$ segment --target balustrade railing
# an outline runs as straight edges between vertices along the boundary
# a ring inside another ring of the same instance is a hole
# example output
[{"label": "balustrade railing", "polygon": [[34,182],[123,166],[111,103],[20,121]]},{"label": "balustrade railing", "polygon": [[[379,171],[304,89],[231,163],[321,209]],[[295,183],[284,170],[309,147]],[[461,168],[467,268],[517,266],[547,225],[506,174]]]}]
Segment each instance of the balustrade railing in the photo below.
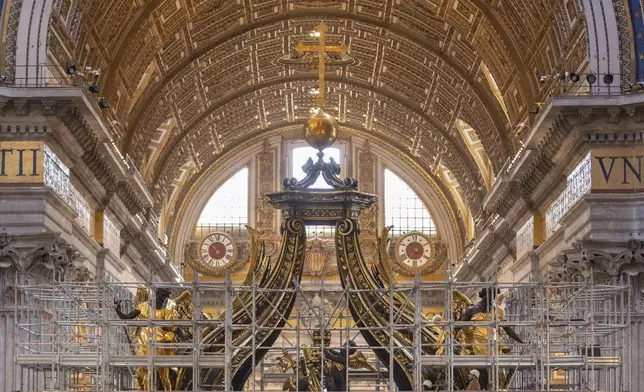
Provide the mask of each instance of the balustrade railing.
[{"label": "balustrade railing", "polygon": [[47,145],[44,146],[44,183],[66,203],[78,216],[74,219],[84,231],[91,235],[91,230],[92,210],[87,202],[76,188],[70,183],[70,171],[67,167]]},{"label": "balustrade railing", "polygon": [[93,211],[85,199],[81,194],[75,187],[71,186],[70,189],[70,201],[72,208],[76,212],[77,216],[75,220],[82,229],[87,233],[91,235],[92,233],[92,219]]},{"label": "balustrade railing", "polygon": [[244,221],[236,223],[233,222],[229,223],[207,223],[203,222],[198,224],[195,231],[195,236],[198,238],[202,238],[212,232],[222,232],[227,234],[234,238],[246,238],[246,229],[244,225],[248,223]]},{"label": "balustrade railing", "polygon": [[628,94],[640,91],[641,89],[639,85],[633,85],[622,81],[619,73],[580,73],[574,74],[560,72],[555,74],[542,76],[541,78],[549,91],[549,95],[555,97],[560,96],[569,97],[574,96],[578,97],[601,96],[616,96]]},{"label": "balustrade railing", "polygon": [[546,214],[546,234],[549,238],[559,227],[561,217],[566,214],[575,203],[591,190],[591,161],[589,152],[568,177],[566,189],[562,193],[551,205]]},{"label": "balustrade railing", "polygon": [[519,259],[532,250],[534,246],[534,217],[530,217],[530,218],[519,230],[516,235],[516,255],[517,259]]},{"label": "balustrade railing", "polygon": [[117,228],[115,224],[111,221],[107,215],[105,215],[103,229],[104,229],[103,236],[103,246],[112,252],[116,257],[120,257],[120,232]]},{"label": "balustrade railing", "polygon": [[44,147],[44,184],[53,190],[52,191],[62,198],[64,201],[69,203],[70,199],[70,190],[71,186],[69,176],[70,171],[66,166],[46,144]]},{"label": "balustrade railing", "polygon": [[[96,85],[96,76],[92,69],[84,69],[78,68],[75,74],[71,75],[67,74],[63,68],[47,64],[41,64],[30,66],[19,66],[15,67],[15,76],[4,76],[0,81],[0,87],[21,88],[45,88],[49,89],[74,88],[78,88],[87,98],[90,103],[99,115],[103,116],[102,108],[98,105],[98,99],[103,96],[100,91],[96,92],[92,92],[92,88]],[[110,120],[106,116],[104,120]]]}]

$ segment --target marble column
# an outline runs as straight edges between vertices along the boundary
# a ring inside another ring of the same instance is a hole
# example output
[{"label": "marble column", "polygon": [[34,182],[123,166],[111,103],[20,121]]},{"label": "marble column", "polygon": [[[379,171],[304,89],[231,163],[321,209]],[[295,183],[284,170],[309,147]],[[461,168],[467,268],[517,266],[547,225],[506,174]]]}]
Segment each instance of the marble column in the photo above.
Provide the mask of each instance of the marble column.
[{"label": "marble column", "polygon": [[14,370],[14,319],[13,298],[11,286],[15,278],[15,274],[20,265],[20,256],[18,252],[9,246],[11,239],[5,232],[0,235],[0,392],[8,392],[16,390],[13,384]]},{"label": "marble column", "polygon": [[579,280],[586,281],[592,280],[594,284],[629,284],[629,306],[627,310],[630,314],[630,326],[624,330],[625,344],[625,351],[622,355],[624,363],[624,378],[626,391],[634,391],[644,385],[644,347],[641,343],[644,339],[644,241],[632,239],[618,246],[611,244],[605,245],[586,242],[577,244],[576,249],[569,251],[564,257],[563,266],[568,278],[576,276]]}]

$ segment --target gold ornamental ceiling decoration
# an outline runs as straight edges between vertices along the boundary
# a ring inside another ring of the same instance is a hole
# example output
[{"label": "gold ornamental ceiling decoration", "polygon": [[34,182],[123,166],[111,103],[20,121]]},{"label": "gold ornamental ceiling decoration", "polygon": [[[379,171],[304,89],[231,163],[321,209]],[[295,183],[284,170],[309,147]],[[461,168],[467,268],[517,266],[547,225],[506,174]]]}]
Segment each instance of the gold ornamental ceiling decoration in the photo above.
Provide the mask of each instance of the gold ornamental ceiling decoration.
[{"label": "gold ornamental ceiling decoration", "polygon": [[318,88],[316,94],[316,101],[317,107],[311,108],[311,114],[304,126],[304,137],[309,145],[319,150],[319,162],[322,162],[323,150],[333,145],[337,138],[337,120],[331,115],[327,114],[324,110],[326,103],[326,92],[325,77],[326,53],[347,53],[349,48],[345,45],[333,46],[326,46],[326,34],[328,30],[327,24],[323,22],[318,25],[313,33],[319,40],[318,45],[305,45],[303,42],[299,42],[295,50],[299,53],[318,51]]},{"label": "gold ornamental ceiling decoration", "polygon": [[[291,66],[318,64],[320,57],[320,52],[318,49],[320,35],[318,31],[310,32],[310,39],[306,39],[299,42],[295,49],[277,59],[278,63]],[[326,49],[323,54],[324,61],[327,66],[348,66],[356,63],[356,59],[348,53],[348,47],[343,43],[336,45],[325,45]],[[325,37],[325,43],[327,37]]]},{"label": "gold ornamental ceiling decoration", "polygon": [[[334,43],[349,43],[355,63],[336,67],[332,80],[334,91],[327,110],[342,123],[411,145],[414,140],[431,149],[420,154],[442,154],[443,161],[459,182],[470,205],[479,201],[480,173],[467,147],[458,140],[453,124],[462,119],[476,131],[495,173],[515,151],[517,143],[511,130],[524,119],[529,107],[545,91],[531,73],[549,68],[552,48],[559,48],[571,69],[585,61],[586,31],[581,14],[565,0],[486,2],[479,0],[396,1],[374,0],[339,1],[327,0],[301,1],[266,0],[177,2],[173,0],[148,1],[110,0],[87,0],[78,7],[55,8],[51,17],[64,22],[52,24],[51,52],[63,65],[69,58],[86,59],[102,71],[101,89],[110,101],[110,116],[125,126],[122,147],[139,167],[155,148],[151,184],[161,189],[170,188],[193,147],[203,162],[211,161],[215,152],[209,141],[221,137],[227,149],[250,136],[308,119],[310,75],[296,74],[307,65],[286,65],[276,60],[294,52],[297,41],[309,39],[310,28],[322,18],[331,27]],[[482,73],[483,64],[494,79],[507,106],[508,119]],[[167,141],[158,146],[158,128],[172,116],[178,121]],[[327,54],[327,65],[333,67],[334,55]]]}]

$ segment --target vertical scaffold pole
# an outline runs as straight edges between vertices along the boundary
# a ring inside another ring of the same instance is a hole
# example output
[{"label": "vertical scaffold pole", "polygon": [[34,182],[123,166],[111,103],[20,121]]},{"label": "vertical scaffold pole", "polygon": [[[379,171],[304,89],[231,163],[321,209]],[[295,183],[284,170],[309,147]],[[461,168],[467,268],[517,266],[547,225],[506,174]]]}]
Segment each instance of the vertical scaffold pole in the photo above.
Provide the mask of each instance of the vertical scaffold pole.
[{"label": "vertical scaffold pole", "polygon": [[201,329],[198,325],[198,319],[201,318],[201,307],[198,305],[202,303],[201,299],[200,284],[200,277],[199,273],[193,273],[194,278],[192,288],[192,296],[191,294],[193,311],[192,318],[192,347],[193,365],[192,369],[193,375],[193,382],[192,384],[193,392],[197,392],[200,388],[199,383],[200,376],[199,360],[201,352]]},{"label": "vertical scaffold pole", "polygon": [[452,342],[454,341],[454,316],[452,307],[453,305],[453,297],[454,283],[452,275],[450,263],[446,262],[446,275],[447,279],[446,284],[446,293],[447,297],[444,309],[445,323],[445,330],[444,335],[445,337],[442,343],[446,345],[445,349],[446,359],[446,375],[445,379],[446,385],[446,390],[450,392],[454,390],[453,348],[454,349]]},{"label": "vertical scaffold pole", "polygon": [[414,358],[414,390],[418,391],[422,391],[422,356],[423,352],[422,348],[421,329],[421,314],[423,309],[420,295],[421,285],[420,273],[415,273],[415,282],[414,287],[415,293],[414,332],[414,349],[415,353]]},{"label": "vertical scaffold pole", "polygon": [[[97,320],[100,324],[96,325],[99,341],[95,343],[101,346],[100,350],[97,346],[97,366],[102,358],[103,363],[100,364],[101,373],[96,375],[99,384],[98,388],[99,392],[108,390],[108,380],[111,387],[114,388],[114,380],[110,364],[111,360],[110,328],[110,324],[104,322],[104,320],[109,320],[111,310],[108,305],[111,303],[109,296],[109,284],[104,280],[104,276],[98,276],[99,283],[98,287],[99,291],[97,296],[103,307],[101,314],[101,319]],[[96,371],[99,371],[98,366]]]},{"label": "vertical scaffold pole", "polygon": [[[344,290],[343,297],[346,293],[346,301],[347,306],[343,309],[342,309],[340,314],[341,318],[341,322],[344,322],[345,334],[346,336],[344,340],[341,340],[341,342],[345,340],[348,342],[351,336],[350,328],[349,323],[349,316],[344,317],[345,312],[351,315],[349,306],[348,306],[350,299],[348,292],[349,285],[346,285],[346,289]],[[345,374],[347,382],[346,385],[346,391],[349,391],[349,367],[345,367]],[[378,375],[378,379],[381,377]],[[342,335],[342,330],[340,332]]]},{"label": "vertical scaffold pole", "polygon": [[[156,317],[156,288],[152,281],[152,277],[150,276],[146,286],[150,294],[149,299],[147,320],[147,327],[151,334],[151,338],[147,339],[148,349],[148,381],[147,379],[149,391],[157,391],[156,380],[156,363],[155,365],[157,350],[157,340],[155,336],[156,331],[153,327],[152,319],[154,314]],[[152,275],[151,271],[149,275]]]},{"label": "vertical scaffold pole", "polygon": [[389,279],[389,325],[389,379],[389,391],[394,391],[394,346],[393,342],[394,332],[394,313],[393,290],[394,280],[393,271],[391,271]]},{"label": "vertical scaffold pole", "polygon": [[[629,276],[626,285],[626,302],[622,302],[622,308],[621,312],[624,318],[624,322],[621,327],[624,328],[625,337],[623,343],[627,348],[622,351],[622,357],[626,357],[628,360],[626,363],[630,364],[633,357],[633,349],[635,348],[632,342],[631,326],[632,324],[630,307],[633,300],[631,296],[632,294],[632,288],[631,283],[633,278]],[[631,366],[620,365],[626,370],[622,371],[624,375],[622,385],[622,391],[633,390],[632,379],[631,373],[632,371]],[[625,354],[627,350],[628,354]]]},{"label": "vertical scaffold pole", "polygon": [[231,359],[232,329],[232,309],[233,311],[231,292],[232,288],[231,281],[230,272],[226,270],[225,277],[225,319],[224,323],[225,337],[225,349],[224,354],[225,360],[224,366],[225,392],[229,392],[231,385],[231,365],[232,357]]},{"label": "vertical scaffold pole", "polygon": [[[20,273],[16,271],[14,280],[15,288],[14,310],[13,331],[13,358],[14,370],[13,374],[14,380],[13,381],[15,391],[23,390],[20,382],[21,378],[19,372],[18,355],[20,354],[19,347],[20,328],[21,320],[19,317],[18,310],[21,303],[25,300],[26,296],[25,294],[21,295],[20,291],[22,291],[19,285],[19,277]],[[9,332],[7,328],[7,333]]]},{"label": "vertical scaffold pole", "polygon": [[[321,337],[326,337],[326,324],[324,323],[324,319],[326,315],[325,311],[324,300],[324,274],[322,274],[321,279],[321,288],[320,292],[321,304],[321,308],[318,308],[317,311],[322,314],[318,314],[318,323],[323,327],[318,331],[322,335]],[[324,348],[325,339],[321,338],[320,357],[320,384],[324,391],[325,387],[324,374],[325,346]],[[321,36],[321,46],[324,47],[324,34],[322,31]],[[321,86],[324,86],[323,75],[321,81]],[[324,97],[322,94],[322,105],[324,102]],[[321,72],[325,72],[323,67]],[[321,63],[325,63],[322,60]],[[323,29],[326,31],[326,28]]]},{"label": "vertical scaffold pole", "polygon": [[252,333],[252,354],[252,360],[251,364],[252,368],[252,391],[255,392],[256,390],[256,375],[255,371],[256,351],[257,348],[256,343],[257,325],[256,306],[256,275],[254,271],[252,271],[253,276],[252,277],[252,319],[251,323]]},{"label": "vertical scaffold pole", "polygon": [[[302,320],[301,319],[301,312],[298,310],[302,309],[302,301],[300,301],[297,311],[296,318],[296,362],[294,372],[294,376],[295,380],[296,390],[299,391],[300,368],[299,363],[300,365],[300,355],[301,337],[300,333],[301,333]],[[300,290],[300,295],[302,295]]]}]

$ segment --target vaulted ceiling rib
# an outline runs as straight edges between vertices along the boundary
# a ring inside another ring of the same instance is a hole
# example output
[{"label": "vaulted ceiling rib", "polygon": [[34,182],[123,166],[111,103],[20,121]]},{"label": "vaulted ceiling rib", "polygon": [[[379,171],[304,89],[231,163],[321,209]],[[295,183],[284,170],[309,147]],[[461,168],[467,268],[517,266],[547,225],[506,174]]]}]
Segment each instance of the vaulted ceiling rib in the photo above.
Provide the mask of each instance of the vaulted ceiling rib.
[{"label": "vaulted ceiling rib", "polygon": [[[77,38],[68,44],[75,57],[103,71],[102,87],[111,104],[110,115],[126,126],[117,136],[124,151],[139,165],[146,165],[146,177],[157,189],[173,181],[188,149],[202,155],[204,162],[221,153],[221,148],[267,130],[302,122],[313,100],[307,91],[315,77],[314,67],[280,64],[276,60],[289,52],[323,19],[330,25],[330,41],[347,43],[357,63],[341,67],[328,67],[331,88],[329,110],[348,126],[366,131],[398,145],[430,172],[440,165],[450,170],[469,204],[479,204],[484,194],[482,176],[476,161],[455,125],[462,119],[474,129],[495,173],[521,142],[512,130],[525,122],[528,108],[543,92],[532,74],[552,68],[547,55],[555,48],[575,54],[568,61],[582,61],[570,48],[561,47],[560,42],[577,42],[585,35],[578,8],[569,4],[570,0],[503,1],[465,0],[326,0],[296,1],[272,0],[235,2],[226,0],[86,0],[79,6],[65,7],[66,0],[55,0],[55,9],[66,22],[67,36]],[[493,93],[485,76],[494,78],[499,90]],[[158,133],[169,118],[175,123],[171,129]],[[504,113],[500,101],[508,108]]]}]

